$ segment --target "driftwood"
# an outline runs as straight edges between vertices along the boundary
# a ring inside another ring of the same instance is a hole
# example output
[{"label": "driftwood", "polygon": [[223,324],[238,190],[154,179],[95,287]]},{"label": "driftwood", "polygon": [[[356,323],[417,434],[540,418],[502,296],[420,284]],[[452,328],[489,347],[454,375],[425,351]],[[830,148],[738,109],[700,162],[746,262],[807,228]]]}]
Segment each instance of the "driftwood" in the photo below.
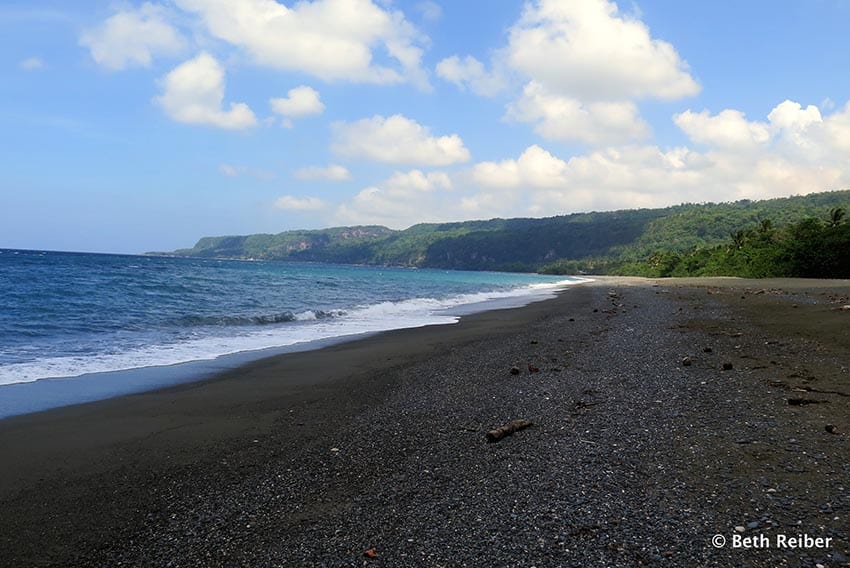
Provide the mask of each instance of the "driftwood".
[{"label": "driftwood", "polygon": [[533,425],[533,423],[524,419],[516,419],[505,425],[496,429],[488,431],[486,436],[489,442],[495,442],[520,430],[524,429]]}]

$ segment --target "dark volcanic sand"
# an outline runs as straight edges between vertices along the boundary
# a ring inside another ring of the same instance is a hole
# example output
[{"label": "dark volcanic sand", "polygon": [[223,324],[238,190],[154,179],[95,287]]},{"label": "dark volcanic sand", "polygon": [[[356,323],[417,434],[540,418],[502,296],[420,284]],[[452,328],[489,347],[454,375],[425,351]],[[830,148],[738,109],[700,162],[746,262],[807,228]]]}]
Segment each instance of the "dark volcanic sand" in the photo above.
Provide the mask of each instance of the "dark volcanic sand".
[{"label": "dark volcanic sand", "polygon": [[[850,553],[850,336],[847,283],[763,282],[732,280],[651,283],[634,279],[607,279],[572,288],[553,301],[463,318],[459,325],[399,331],[322,350],[267,359],[202,383],[0,421],[0,564],[7,566],[540,566],[833,566],[847,564]],[[833,540],[824,548],[777,549],[776,536],[804,534]],[[535,425],[493,444],[484,433],[516,418],[530,419]],[[771,549],[731,549],[733,535],[768,538]],[[711,546],[716,533],[727,539],[724,549]]]}]

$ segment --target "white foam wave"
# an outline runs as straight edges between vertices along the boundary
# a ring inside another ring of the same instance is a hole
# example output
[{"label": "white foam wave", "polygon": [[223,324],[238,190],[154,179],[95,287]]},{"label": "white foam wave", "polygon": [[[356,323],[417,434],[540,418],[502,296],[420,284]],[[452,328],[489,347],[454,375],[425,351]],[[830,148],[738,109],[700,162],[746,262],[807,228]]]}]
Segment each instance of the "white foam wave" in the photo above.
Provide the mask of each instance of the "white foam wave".
[{"label": "white foam wave", "polygon": [[246,331],[242,329],[236,334],[202,337],[174,344],[146,346],[120,353],[46,358],[37,361],[0,366],[0,385],[28,382],[49,378],[64,378],[89,374],[168,365],[215,359],[223,355],[296,345],[316,341],[398,329],[456,323],[460,317],[449,310],[472,305],[479,307],[463,312],[486,311],[490,302],[508,299],[516,300],[512,305],[521,305],[551,297],[556,289],[578,282],[574,279],[544,284],[534,284],[509,290],[459,295],[443,299],[427,298],[416,298],[357,307],[351,310],[307,311],[295,314],[295,322]]}]

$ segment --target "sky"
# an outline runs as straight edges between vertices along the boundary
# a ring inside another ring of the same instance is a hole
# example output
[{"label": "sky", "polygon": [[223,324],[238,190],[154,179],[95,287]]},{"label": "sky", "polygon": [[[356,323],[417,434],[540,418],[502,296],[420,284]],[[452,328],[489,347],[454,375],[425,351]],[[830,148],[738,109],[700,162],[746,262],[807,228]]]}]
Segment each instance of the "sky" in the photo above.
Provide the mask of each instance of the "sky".
[{"label": "sky", "polygon": [[119,0],[4,0],[0,5],[0,247],[130,253],[191,247],[199,237],[371,224],[400,229],[418,223],[502,217],[542,217],[579,212],[768,198],[850,188],[850,0],[683,2],[679,0],[497,0]]}]

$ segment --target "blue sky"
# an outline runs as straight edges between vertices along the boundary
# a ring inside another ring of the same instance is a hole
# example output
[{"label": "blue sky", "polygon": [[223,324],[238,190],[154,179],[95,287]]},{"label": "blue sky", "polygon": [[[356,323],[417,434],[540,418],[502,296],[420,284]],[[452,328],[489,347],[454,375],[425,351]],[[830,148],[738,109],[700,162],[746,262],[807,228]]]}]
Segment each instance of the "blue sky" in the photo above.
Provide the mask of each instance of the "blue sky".
[{"label": "blue sky", "polygon": [[0,247],[135,253],[191,246],[200,236],[375,223],[401,229],[417,222],[524,216],[779,196],[850,188],[850,34],[850,0],[716,2],[571,0],[497,1],[282,0],[4,1],[0,13]]}]

